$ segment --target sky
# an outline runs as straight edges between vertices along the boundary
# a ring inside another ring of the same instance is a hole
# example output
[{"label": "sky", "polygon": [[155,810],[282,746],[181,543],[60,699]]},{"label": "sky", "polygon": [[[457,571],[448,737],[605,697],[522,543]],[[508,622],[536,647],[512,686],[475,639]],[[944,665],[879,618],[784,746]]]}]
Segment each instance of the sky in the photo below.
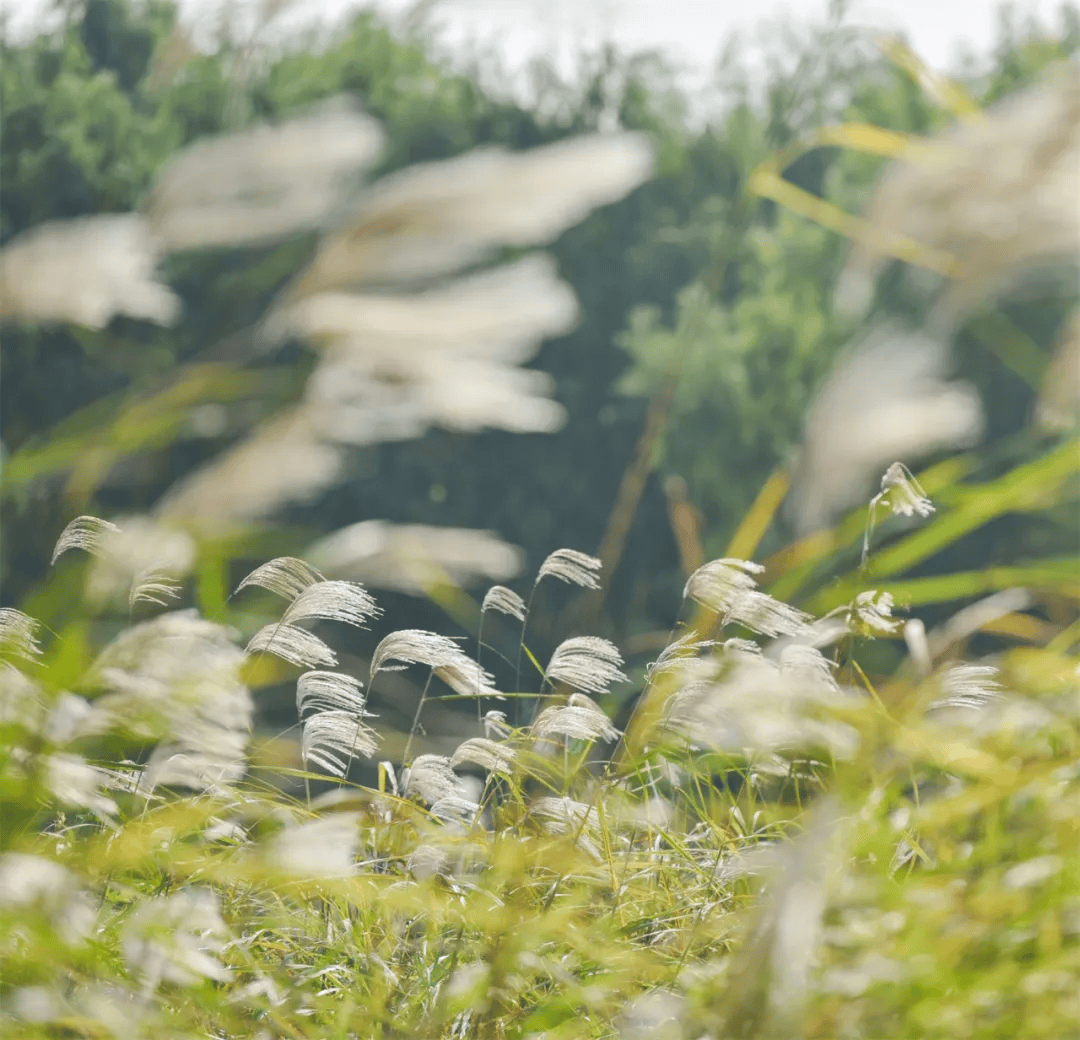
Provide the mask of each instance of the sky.
[{"label": "sky", "polygon": [[[542,53],[564,68],[573,67],[575,54],[614,41],[622,50],[663,49],[674,63],[690,71],[708,69],[732,29],[751,33],[760,22],[821,20],[827,10],[825,0],[558,0],[427,0],[432,20],[442,28],[442,44],[452,50],[472,44],[492,48],[511,72],[523,68],[532,57]],[[962,44],[982,53],[992,47],[998,23],[1000,0],[849,0],[847,22],[871,29],[903,32],[923,59],[936,68],[946,70]],[[351,0],[296,0],[282,22],[286,27],[341,17],[357,6],[374,6],[391,16],[400,16],[418,0],[376,0],[370,5]],[[0,8],[12,12],[16,26],[26,26],[49,0],[0,0]],[[1035,15],[1048,20],[1054,16],[1060,0],[1026,0],[1011,5],[1020,17]],[[205,12],[222,0],[179,0],[191,18]]]}]

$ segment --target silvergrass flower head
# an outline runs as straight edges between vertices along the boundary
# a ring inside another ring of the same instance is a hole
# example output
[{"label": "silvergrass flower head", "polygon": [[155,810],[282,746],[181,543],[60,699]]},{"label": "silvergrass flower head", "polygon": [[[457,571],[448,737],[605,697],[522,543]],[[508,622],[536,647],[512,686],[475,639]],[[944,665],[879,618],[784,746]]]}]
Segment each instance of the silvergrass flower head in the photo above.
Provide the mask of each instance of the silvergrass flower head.
[{"label": "silvergrass flower head", "polygon": [[430,805],[450,796],[461,795],[467,790],[453,770],[450,757],[434,754],[424,754],[416,757],[409,767],[403,771],[401,782],[404,797],[414,797]]},{"label": "silvergrass flower head", "polygon": [[154,749],[140,777],[136,779],[137,789],[148,795],[160,787],[178,787],[210,792],[220,796],[227,795],[229,784],[242,778],[246,772],[245,752],[248,741],[248,734],[206,726],[202,728],[206,735],[199,740],[203,747],[191,747],[197,741],[189,740],[186,744],[162,745]]},{"label": "silvergrass flower head", "polygon": [[0,654],[7,654],[31,661],[42,653],[37,641],[38,622],[24,613],[14,608],[0,608]]},{"label": "silvergrass flower head", "polygon": [[337,480],[342,468],[341,448],[326,443],[318,429],[318,418],[302,405],[268,420],[247,437],[195,470],[169,489],[154,507],[154,515],[161,518],[181,520],[198,530],[213,533],[265,517],[288,502],[307,502]]},{"label": "silvergrass flower head", "polygon": [[858,734],[849,725],[829,716],[830,708],[845,705],[850,697],[823,678],[816,663],[808,670],[805,663],[789,659],[786,675],[782,665],[761,655],[730,648],[715,661],[706,662],[713,670],[700,666],[692,669],[684,685],[668,700],[660,725],[661,732],[688,742],[693,747],[704,747],[759,759],[764,754],[823,748],[838,758],[849,758],[859,748]]},{"label": "silvergrass flower head", "polygon": [[301,675],[297,681],[296,699],[298,716],[302,720],[314,713],[333,710],[351,713],[358,718],[365,716],[366,698],[362,691],[362,683],[351,676],[340,673],[324,671],[308,671]]},{"label": "silvergrass flower head", "polygon": [[608,641],[599,637],[586,636],[567,639],[556,648],[548,664],[545,675],[550,683],[563,683],[577,690],[600,694],[607,693],[612,683],[629,681],[621,669],[623,660],[618,648]]},{"label": "silvergrass flower head", "polygon": [[370,668],[372,678],[378,671],[392,667],[387,663],[394,661],[406,664],[423,664],[433,668],[446,665],[454,661],[462,652],[457,644],[450,638],[422,630],[404,629],[388,634],[377,646],[373,655]]},{"label": "silvergrass flower head", "polygon": [[1027,272],[1056,262],[1075,263],[1077,243],[1080,238],[1080,213],[1076,204],[1076,172],[1080,158],[1080,70],[1075,61],[1064,61],[1049,69],[1041,83],[1006,98],[973,118],[960,121],[889,166],[877,185],[865,218],[876,230],[875,240],[854,247],[840,281],[840,292],[862,311],[872,297],[873,282],[903,239],[912,239],[936,252],[952,282],[940,307],[944,324],[955,325],[981,301],[1020,282]]},{"label": "silvergrass flower head", "polygon": [[[468,764],[475,765],[489,772],[510,776],[513,770],[516,754],[513,748],[503,743],[499,743],[490,739],[477,737],[468,739],[458,746],[450,760],[450,765],[455,768]],[[509,726],[505,730],[509,734]],[[503,713],[488,713],[501,715]]]},{"label": "silvergrass flower head", "polygon": [[508,723],[505,711],[491,710],[484,714],[483,725],[486,737],[502,740],[510,736],[512,728]]},{"label": "silvergrass flower head", "polygon": [[595,590],[600,588],[598,576],[602,566],[599,559],[582,552],[570,549],[559,549],[551,553],[543,562],[537,574],[534,587],[545,577],[550,576],[569,584]]},{"label": "silvergrass flower head", "polygon": [[339,204],[348,188],[348,179],[363,171],[376,157],[384,144],[381,127],[342,96],[278,125],[268,125],[195,141],[170,159],[158,177],[149,199],[148,214],[155,231],[170,252],[198,248],[265,244],[301,231],[318,228]]},{"label": "silvergrass flower head", "polygon": [[493,579],[513,577],[521,568],[521,551],[486,531],[418,525],[401,525],[373,519],[347,527],[319,541],[309,548],[306,556],[327,574],[362,581],[367,585],[422,596],[434,586],[449,582],[461,587],[479,578]]},{"label": "silvergrass flower head", "polygon": [[84,515],[74,519],[64,529],[54,547],[50,563],[54,565],[61,554],[73,548],[81,549],[93,555],[102,553],[105,539],[109,534],[118,534],[120,530],[118,526],[110,522],[91,516]]},{"label": "silvergrass flower head", "polygon": [[336,812],[328,816],[297,825],[288,826],[271,838],[266,847],[267,862],[271,868],[297,878],[322,879],[341,879],[355,874],[357,852],[359,845],[359,814],[349,812]]},{"label": "silvergrass flower head", "polygon": [[425,844],[417,847],[409,854],[406,865],[406,869],[416,880],[421,881],[447,873],[449,866],[449,858],[446,851],[434,845]]},{"label": "silvergrass flower head", "polygon": [[306,767],[313,764],[333,775],[344,778],[353,759],[359,754],[369,758],[378,751],[377,734],[362,722],[362,716],[346,710],[328,710],[309,715],[303,722],[301,754]]},{"label": "silvergrass flower head", "polygon": [[763,1024],[768,1035],[792,1035],[799,1025],[809,992],[811,971],[824,936],[823,921],[833,874],[837,872],[843,836],[838,806],[831,798],[817,804],[808,815],[804,832],[794,841],[781,848],[775,844],[771,849],[774,866],[760,906],[752,940],[741,951],[735,966],[736,983],[729,989],[721,1034],[742,1035],[752,1021]]},{"label": "silvergrass flower head", "polygon": [[612,726],[606,714],[589,698],[583,694],[573,694],[566,705],[548,707],[539,714],[531,728],[532,735],[542,738],[556,735],[572,739],[592,742],[598,739],[613,741],[618,739],[620,732]]},{"label": "silvergrass flower head", "polygon": [[7,915],[20,908],[36,908],[45,913],[63,941],[72,946],[90,935],[97,914],[75,875],[65,867],[51,859],[32,854],[9,852],[0,856],[0,905]]},{"label": "silvergrass flower head", "polygon": [[879,636],[893,634],[901,629],[902,621],[891,616],[895,601],[890,593],[870,590],[857,595],[848,610],[848,624],[851,632],[872,638]]},{"label": "silvergrass flower head", "polygon": [[313,566],[303,560],[292,557],[279,557],[262,564],[244,578],[237,587],[233,595],[250,586],[262,587],[292,602],[303,592],[310,587],[325,580],[323,574]]},{"label": "silvergrass flower head", "polygon": [[473,799],[460,794],[449,794],[431,803],[430,812],[433,817],[448,825],[469,825],[480,816],[481,808],[479,803]]},{"label": "silvergrass flower head", "polygon": [[190,571],[195,561],[195,543],[189,534],[140,516],[125,518],[121,525],[89,516],[81,516],[69,523],[56,543],[52,559],[53,564],[62,553],[74,548],[85,551],[96,558],[88,579],[88,595],[98,603],[126,596],[129,608],[139,601],[163,605],[179,595],[179,580]]},{"label": "silvergrass flower head", "polygon": [[42,224],[18,235],[0,253],[0,320],[7,318],[30,322],[70,322],[94,329],[103,329],[115,315],[121,314],[170,326],[180,314],[180,299],[154,276],[160,252],[146,221],[136,213],[91,216]]},{"label": "silvergrass flower head", "polygon": [[338,621],[358,627],[365,627],[368,620],[378,616],[381,612],[374,600],[361,585],[353,582],[326,580],[309,586],[296,597],[283,616],[282,624],[293,625],[299,620],[321,619]]},{"label": "silvergrass flower head", "polygon": [[249,692],[239,676],[246,656],[233,642],[234,632],[202,618],[193,609],[165,614],[127,629],[104,649],[82,682],[100,692],[83,727],[89,732],[124,731],[162,744],[172,754],[183,754],[212,763],[214,773],[236,778],[246,767],[244,752],[249,737],[253,708]]},{"label": "silvergrass flower head", "polygon": [[196,985],[204,979],[227,983],[232,977],[232,972],[218,958],[225,946],[226,928],[222,919],[217,895],[210,889],[186,888],[169,896],[147,899],[138,904],[125,923],[123,930],[122,948],[129,971],[142,977],[152,993],[162,981],[182,986]]},{"label": "silvergrass flower head", "polygon": [[449,354],[458,358],[484,359],[495,363],[518,364],[531,359],[544,339],[570,332],[578,316],[577,302],[569,286],[559,279],[554,261],[546,255],[531,255],[521,260],[454,281],[449,286],[412,293],[323,293],[274,311],[263,332],[269,340],[289,335],[309,340],[326,354],[368,359],[376,368],[408,379],[413,368],[425,358]]},{"label": "silvergrass flower head", "polygon": [[781,652],[779,662],[781,675],[792,679],[813,689],[828,692],[840,692],[833,674],[836,665],[826,658],[815,647],[799,644],[791,644]]},{"label": "silvergrass flower head", "polygon": [[546,830],[555,834],[572,837],[580,848],[596,859],[600,858],[599,847],[593,839],[599,834],[601,823],[597,808],[567,797],[542,797],[535,800],[530,807],[529,814],[539,819]]},{"label": "silvergrass flower head", "polygon": [[719,613],[726,613],[743,594],[756,588],[757,583],[753,575],[762,573],[765,569],[761,565],[748,561],[736,559],[719,559],[705,564],[691,574],[684,588],[683,599],[691,599]]},{"label": "silvergrass flower head", "polygon": [[1064,866],[1064,860],[1059,855],[1045,855],[1022,862],[1008,869],[1002,878],[1002,882],[1006,888],[1015,890],[1033,887],[1042,884],[1060,873]]},{"label": "silvergrass flower head", "polygon": [[65,745],[85,733],[93,718],[93,708],[88,700],[65,691],[60,693],[49,712],[44,729],[46,740],[55,745]]},{"label": "silvergrass flower head", "polygon": [[940,449],[969,447],[980,439],[984,426],[982,406],[975,388],[966,382],[945,380],[950,366],[947,344],[894,324],[880,324],[869,329],[846,357],[839,361],[816,396],[808,412],[801,454],[787,508],[803,534],[827,525],[842,511],[868,498],[876,476],[896,459],[915,459]]},{"label": "silvergrass flower head", "polygon": [[752,589],[739,592],[723,617],[723,624],[738,623],[758,634],[773,637],[784,635],[797,636],[804,633],[811,619],[809,615],[799,609],[777,600],[762,591]]},{"label": "silvergrass flower head", "polygon": [[524,622],[527,614],[527,607],[525,602],[518,594],[503,586],[497,585],[490,588],[482,601],[481,612],[486,613],[491,609],[513,617],[518,620]]},{"label": "silvergrass flower head", "polygon": [[931,709],[980,709],[1003,699],[1001,684],[997,680],[1000,673],[996,666],[960,663],[943,668],[936,677],[942,696],[930,705]]},{"label": "silvergrass flower head", "polygon": [[19,726],[32,733],[39,733],[46,710],[45,705],[45,693],[40,685],[8,661],[0,660],[0,723]]},{"label": "silvergrass flower head", "polygon": [[880,502],[886,503],[895,515],[928,517],[934,510],[934,506],[921,486],[907,467],[898,462],[894,462],[885,473],[881,482],[881,492],[871,501],[871,508]]},{"label": "silvergrass flower head", "polygon": [[270,624],[259,630],[251,639],[246,648],[246,653],[250,655],[261,652],[269,652],[295,665],[308,668],[333,667],[337,664],[336,656],[327,644],[312,633],[293,625],[278,622]]},{"label": "silvergrass flower head", "polygon": [[493,677],[468,656],[452,639],[422,630],[400,630],[387,636],[378,644],[372,659],[370,672],[372,677],[379,671],[394,668],[387,662],[396,661],[405,664],[422,664],[432,668],[436,676],[457,693],[466,696],[502,696],[493,685]]},{"label": "silvergrass flower head", "polygon": [[687,1010],[687,998],[670,991],[655,989],[633,998],[621,1012],[617,1021],[618,1037],[622,1040],[684,1040],[683,1019]]},{"label": "silvergrass flower head", "polygon": [[523,246],[546,242],[585,217],[594,207],[616,201],[648,178],[652,169],[652,148],[642,135],[619,134],[582,137],[517,153],[486,147],[446,161],[418,164],[383,178],[363,193],[350,215],[335,229],[325,235],[309,268],[285,291],[286,300],[375,283],[406,283],[450,272],[479,261],[503,246]]},{"label": "silvergrass flower head", "polygon": [[117,813],[117,804],[100,790],[108,778],[79,755],[68,753],[54,753],[45,760],[44,779],[51,794],[63,805],[89,809],[99,814],[109,816]]}]

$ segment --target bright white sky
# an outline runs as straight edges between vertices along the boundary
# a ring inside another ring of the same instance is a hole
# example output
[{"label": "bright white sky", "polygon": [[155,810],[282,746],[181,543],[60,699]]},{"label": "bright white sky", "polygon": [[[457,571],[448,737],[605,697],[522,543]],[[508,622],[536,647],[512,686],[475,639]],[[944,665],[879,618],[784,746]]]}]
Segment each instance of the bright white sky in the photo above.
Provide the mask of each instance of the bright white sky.
[{"label": "bright white sky", "polygon": [[[433,20],[443,27],[443,45],[454,49],[470,43],[491,46],[509,70],[520,69],[531,57],[541,53],[567,66],[581,49],[591,50],[611,40],[625,50],[662,48],[679,66],[701,70],[710,65],[731,30],[753,31],[759,23],[781,19],[798,23],[823,18],[827,0],[431,0]],[[995,40],[1000,0],[849,0],[847,23],[904,33],[920,55],[933,66],[946,69],[961,45],[984,54]],[[374,4],[348,0],[297,0],[286,17],[289,24],[339,18],[356,7],[373,6],[397,16],[414,6],[417,0],[374,0]],[[0,8],[12,12],[16,24],[23,27],[48,4],[48,0],[0,0]],[[1047,22],[1054,18],[1060,0],[1025,0],[1011,5],[1022,20],[1034,15]],[[190,16],[220,5],[221,0],[179,0]],[[246,0],[232,0],[240,8]]]}]

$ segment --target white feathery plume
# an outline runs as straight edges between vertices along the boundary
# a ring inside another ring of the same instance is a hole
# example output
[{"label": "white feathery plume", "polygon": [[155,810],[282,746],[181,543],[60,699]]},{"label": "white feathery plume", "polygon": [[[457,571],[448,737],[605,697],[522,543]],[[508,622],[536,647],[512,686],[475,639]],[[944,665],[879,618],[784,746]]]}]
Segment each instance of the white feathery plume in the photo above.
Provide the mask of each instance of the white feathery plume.
[{"label": "white feathery plume", "polygon": [[229,981],[233,974],[218,958],[224,949],[227,930],[221,916],[218,898],[214,890],[202,888],[184,888],[169,896],[146,899],[137,905],[125,923],[122,935],[122,950],[129,970],[144,977],[152,991],[162,980],[182,986],[196,985],[206,978],[221,982]]},{"label": "white feathery plume", "polygon": [[1010,288],[1029,271],[1055,263],[1075,264],[1080,236],[1080,208],[1076,204],[1076,172],[1080,164],[1080,65],[1068,60],[1050,69],[1041,83],[1009,97],[971,119],[960,121],[890,166],[879,181],[865,216],[877,233],[877,241],[860,243],[853,249],[840,280],[838,297],[856,310],[864,311],[872,296],[874,281],[902,239],[911,239],[951,256],[955,265],[949,273],[954,279],[941,306],[941,324],[954,325],[985,297]]},{"label": "white feathery plume", "polygon": [[233,632],[198,616],[194,609],[164,614],[153,620],[129,627],[103,650],[83,681],[89,688],[101,691],[81,729],[85,732],[127,731],[145,739],[162,741],[155,762],[167,753],[186,755],[205,764],[206,773],[232,780],[246,770],[245,748],[249,737],[253,708],[250,695],[239,675],[246,656],[233,642]]},{"label": "white feathery plume", "polygon": [[959,610],[927,636],[931,657],[937,658],[950,647],[966,639],[984,626],[1011,613],[1021,611],[1033,605],[1034,599],[1030,591],[1020,588],[1011,588],[995,593]]},{"label": "white feathery plume", "polygon": [[410,664],[422,664],[435,668],[451,663],[461,651],[457,644],[447,637],[421,630],[403,629],[389,634],[378,644],[373,655],[370,668],[372,676],[387,667],[387,662],[394,661]]},{"label": "white feathery plume", "polygon": [[54,753],[46,759],[44,772],[46,785],[51,793],[64,805],[85,808],[107,815],[115,814],[118,806],[112,799],[100,793],[106,779],[98,769],[88,763],[79,755],[67,753]]},{"label": "white feathery plume", "polygon": [[571,638],[562,642],[553,653],[546,670],[545,676],[551,683],[561,682],[578,690],[600,694],[608,692],[611,683],[627,681],[627,676],[621,671],[622,657],[617,648],[608,641],[598,637],[585,636]]},{"label": "white feathery plume", "polygon": [[355,860],[359,844],[358,813],[336,812],[330,815],[298,825],[288,826],[271,839],[267,847],[267,858],[274,868],[294,877],[336,879],[348,877],[356,872]]},{"label": "white feathery plume", "polygon": [[344,778],[348,771],[351,761],[359,754],[369,757],[377,751],[377,738],[375,732],[361,722],[361,717],[349,711],[341,710],[331,710],[314,713],[304,720],[301,753],[305,764],[313,763],[331,774]]},{"label": "white feathery plume", "polygon": [[944,380],[950,362],[946,344],[890,323],[874,325],[846,358],[840,360],[816,395],[807,415],[802,452],[787,506],[801,531],[808,532],[828,524],[839,512],[866,499],[877,474],[896,459],[913,460],[940,449],[967,447],[977,442],[984,428],[981,402],[975,388],[966,382]]},{"label": "white feathery plume", "polygon": [[43,690],[40,685],[8,661],[0,659],[0,723],[20,726],[32,733],[40,732],[42,718],[45,713]]},{"label": "white feathery plume", "polygon": [[122,314],[170,326],[180,314],[180,299],[154,277],[159,253],[145,219],[136,213],[91,216],[39,225],[15,237],[0,253],[0,317],[32,322],[69,322],[97,329],[105,328],[114,315]]},{"label": "white feathery plume", "polygon": [[89,936],[97,913],[88,897],[81,889],[78,878],[68,869],[55,861],[38,855],[15,852],[0,854],[0,906],[9,914],[17,908],[36,906],[44,910],[64,941],[72,945]]},{"label": "white feathery plume", "polygon": [[287,503],[308,501],[338,479],[342,465],[340,448],[325,442],[319,432],[317,419],[302,406],[268,420],[250,435],[197,469],[170,488],[154,507],[154,515],[163,518],[181,519],[201,530],[212,531],[260,519]]},{"label": "white feathery plume", "polygon": [[362,683],[351,676],[340,673],[324,671],[308,671],[301,675],[297,681],[296,701],[298,717],[302,720],[312,713],[324,711],[344,711],[358,718],[366,714],[366,698],[362,691]]},{"label": "white feathery plume", "polygon": [[804,644],[794,643],[784,648],[780,654],[779,663],[781,676],[788,677],[809,688],[833,693],[840,692],[833,674],[835,665],[815,648]]},{"label": "white feathery plume", "polygon": [[566,705],[551,706],[543,710],[532,724],[531,731],[536,737],[548,737],[558,735],[577,740],[594,741],[598,739],[609,741],[617,740],[620,734],[600,707],[586,695],[578,693],[572,695]]},{"label": "white feathery plume", "polygon": [[[421,881],[446,873],[449,866],[449,858],[445,850],[430,844],[425,844],[416,847],[409,855],[406,864],[406,869],[416,880]],[[432,812],[434,816],[434,806]]]},{"label": "white feathery plume", "polygon": [[450,687],[456,693],[463,696],[490,697],[504,699],[502,693],[495,688],[493,676],[462,651],[459,657],[445,665],[435,668],[435,675]]},{"label": "white feathery plume", "polygon": [[575,837],[579,847],[594,857],[599,858],[599,850],[592,838],[597,835],[600,829],[600,817],[596,808],[566,797],[540,797],[533,802],[529,810],[530,815],[540,818],[546,829],[553,833]]},{"label": "white feathery plume", "polygon": [[273,313],[264,332],[270,338],[286,334],[309,340],[332,353],[358,354],[368,358],[379,367],[397,371],[406,379],[419,356],[446,353],[518,364],[530,359],[543,339],[569,332],[577,318],[577,302],[568,285],[559,279],[553,259],[538,253],[439,288],[411,294],[393,293],[381,294],[326,293],[307,298]]},{"label": "white feathery plume", "polygon": [[595,590],[600,588],[598,577],[602,564],[600,560],[583,552],[570,549],[559,549],[552,552],[543,562],[539,570],[534,584],[538,584],[544,577],[551,576],[564,582]]},{"label": "white feathery plume", "polygon": [[434,754],[424,754],[418,756],[407,769],[403,771],[401,782],[404,797],[416,797],[430,805],[450,796],[463,794],[466,790],[460,778],[454,773],[450,757]]},{"label": "white feathery plume", "polygon": [[930,705],[931,710],[965,708],[978,709],[1003,699],[1001,684],[996,680],[1000,672],[996,666],[962,663],[957,663],[942,669],[935,678],[943,695]]},{"label": "white feathery plume", "polygon": [[290,663],[306,668],[333,667],[337,664],[336,656],[328,645],[316,635],[298,627],[278,622],[265,626],[253,635],[245,650],[248,655],[260,652],[270,652]]},{"label": "white feathery plume", "polygon": [[506,614],[524,622],[527,614],[527,607],[525,601],[516,593],[504,586],[497,585],[490,588],[482,601],[481,612],[485,613],[490,610],[494,610]]},{"label": "white feathery plume", "polygon": [[224,796],[228,784],[242,778],[245,772],[244,752],[247,742],[247,734],[230,731],[220,731],[202,727],[211,737],[202,742],[205,747],[192,750],[189,742],[185,745],[159,745],[150,756],[137,783],[137,789],[149,793],[161,786],[211,791]]},{"label": "white feathery plume", "polygon": [[758,634],[773,637],[782,635],[797,636],[805,631],[811,619],[809,615],[795,607],[777,600],[763,592],[751,589],[739,593],[724,615],[724,625],[735,621]]},{"label": "white feathery plume", "polygon": [[44,729],[46,740],[55,745],[66,745],[84,732],[84,728],[93,715],[92,705],[84,698],[64,691],[57,698],[51,707]]},{"label": "white feathery plume", "polygon": [[519,549],[504,542],[491,532],[467,529],[395,524],[380,520],[368,520],[346,527],[320,540],[308,549],[306,556],[326,574],[364,582],[368,586],[384,588],[415,595],[425,595],[432,586],[447,582],[463,587],[479,577],[490,579],[511,578],[521,570],[522,555]]},{"label": "white feathery plume", "polygon": [[511,728],[507,721],[506,713],[496,710],[490,710],[483,716],[483,726],[486,737],[490,738],[494,736],[503,740],[511,734]]},{"label": "white feathery plume", "polygon": [[895,515],[928,517],[934,510],[934,506],[921,486],[907,467],[895,461],[888,469],[882,478],[880,492],[871,502],[871,508],[884,500]]},{"label": "white feathery plume", "polygon": [[515,753],[513,748],[486,738],[469,738],[458,746],[450,760],[450,765],[455,768],[465,764],[475,765],[489,772],[510,775],[513,769]]},{"label": "white feathery plume", "polygon": [[133,607],[136,602],[146,602],[166,607],[169,600],[179,598],[180,586],[178,579],[161,570],[149,570],[135,576],[129,589],[129,607]]},{"label": "white feathery plume", "polygon": [[179,578],[188,573],[195,562],[195,544],[190,535],[139,516],[125,518],[120,525],[89,516],[81,516],[72,521],[61,535],[54,550],[53,563],[63,552],[78,547],[96,558],[89,575],[87,590],[92,601],[103,602],[126,594],[129,607],[140,601],[166,605],[167,601],[178,596]]},{"label": "white feathery plume", "polygon": [[327,580],[311,585],[298,595],[286,611],[282,619],[282,624],[291,625],[300,620],[321,619],[338,621],[358,627],[364,627],[367,620],[377,616],[380,612],[373,599],[360,584],[352,582]]},{"label": "white feathery plume", "polygon": [[262,587],[288,600],[292,601],[309,587],[325,580],[324,576],[314,567],[303,560],[292,557],[279,557],[259,566],[244,578],[237,587],[233,596],[249,585]]},{"label": "white feathery plume", "polygon": [[551,398],[555,381],[546,373],[448,352],[411,356],[406,372],[399,361],[394,365],[385,364],[355,351],[328,357],[309,378],[302,407],[314,437],[341,445],[364,445],[417,438],[434,426],[464,432],[493,428],[517,432],[553,432],[565,423],[565,409]]},{"label": "white feathery plume", "polygon": [[839,807],[833,799],[827,799],[810,810],[803,834],[785,847],[772,847],[773,868],[758,913],[758,921],[752,938],[737,958],[727,1013],[719,1031],[722,1035],[795,1035],[810,988],[810,976],[823,936],[823,922],[831,876],[838,864],[842,835]]},{"label": "white feathery plume", "polygon": [[452,825],[468,825],[479,816],[481,807],[477,801],[461,794],[452,794],[443,797],[432,803],[429,810],[431,815],[445,824]]},{"label": "white feathery plume", "polygon": [[502,696],[493,685],[493,677],[468,656],[452,639],[421,630],[400,630],[385,637],[378,645],[372,658],[370,673],[372,677],[379,671],[392,667],[387,662],[396,661],[406,664],[422,664],[432,668],[437,676],[459,694],[481,696]]},{"label": "white feathery plume", "polygon": [[293,299],[375,282],[401,283],[446,273],[476,262],[503,246],[521,246],[548,241],[586,216],[594,207],[616,201],[648,178],[652,169],[652,148],[642,135],[622,134],[581,137],[515,154],[495,148],[478,149],[455,159],[416,165],[382,179],[364,193],[353,212],[338,228],[325,236],[311,265],[285,295]]},{"label": "white feathery plume", "polygon": [[858,747],[858,734],[849,725],[821,715],[833,706],[844,706],[851,697],[826,680],[817,663],[805,658],[800,652],[779,664],[761,655],[730,647],[713,660],[690,659],[694,666],[686,683],[667,702],[661,728],[684,739],[694,746],[750,756],[823,747],[839,758],[850,757]]},{"label": "white feathery plume", "polygon": [[902,624],[901,620],[892,617],[894,602],[891,593],[869,590],[857,595],[848,610],[848,626],[851,631],[871,637],[893,634],[899,630]]},{"label": "white feathery plume", "polygon": [[67,525],[56,542],[50,563],[54,565],[59,556],[70,549],[77,548],[96,556],[103,552],[103,544],[107,535],[119,533],[120,528],[113,523],[91,516],[84,515],[76,518]]},{"label": "white feathery plume", "polygon": [[0,653],[7,653],[31,661],[42,652],[36,638],[39,622],[15,608],[0,608]]},{"label": "white feathery plume", "polygon": [[684,588],[683,599],[691,599],[721,614],[727,613],[743,594],[755,588],[757,584],[753,576],[764,572],[764,567],[750,561],[735,559],[718,559],[704,564],[691,574]]},{"label": "white feathery plume", "polygon": [[336,98],[312,111],[278,125],[264,125],[235,133],[197,140],[170,159],[156,180],[147,211],[155,230],[170,251],[198,248],[261,244],[319,227],[340,203],[351,177],[359,173],[376,158],[384,138],[379,125],[356,109],[346,98]]}]

